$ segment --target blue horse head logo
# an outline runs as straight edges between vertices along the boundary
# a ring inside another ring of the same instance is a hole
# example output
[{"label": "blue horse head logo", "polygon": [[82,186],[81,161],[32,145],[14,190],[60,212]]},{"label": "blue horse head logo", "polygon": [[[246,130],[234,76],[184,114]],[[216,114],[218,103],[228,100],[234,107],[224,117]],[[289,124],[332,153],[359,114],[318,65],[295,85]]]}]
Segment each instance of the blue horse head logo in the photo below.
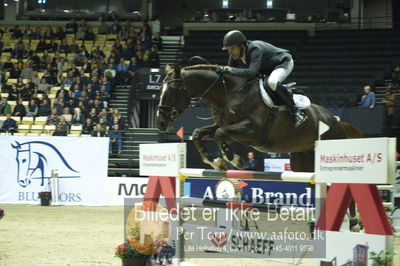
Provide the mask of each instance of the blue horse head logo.
[{"label": "blue horse head logo", "polygon": [[30,184],[32,179],[41,179],[41,186],[44,186],[44,179],[51,177],[51,169],[57,169],[60,178],[78,178],[79,172],[72,168],[58,149],[53,145],[49,143],[41,141],[33,141],[22,143],[16,142],[10,145],[16,150],[16,158],[18,171],[17,180],[20,186],[26,187]]}]

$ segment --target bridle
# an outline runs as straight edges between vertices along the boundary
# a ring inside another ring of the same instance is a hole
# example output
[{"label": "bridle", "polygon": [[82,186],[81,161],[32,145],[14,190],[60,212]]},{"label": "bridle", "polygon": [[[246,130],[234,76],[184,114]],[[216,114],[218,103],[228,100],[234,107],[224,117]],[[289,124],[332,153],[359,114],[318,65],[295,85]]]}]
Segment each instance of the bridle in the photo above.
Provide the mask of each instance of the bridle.
[{"label": "bridle", "polygon": [[[167,117],[171,119],[171,120],[175,120],[178,115],[179,115],[179,111],[177,110],[175,106],[166,105],[162,105],[160,103],[157,107],[159,112],[163,114]],[[183,86],[182,82],[183,82],[181,78],[177,78],[167,81],[163,81],[161,88],[163,87],[163,84],[168,84],[174,82],[179,83],[180,85],[178,89],[179,94],[178,95],[178,99],[179,99],[184,89]]]},{"label": "bridle", "polygon": [[[229,101],[225,78],[224,77],[222,72],[218,76],[209,86],[202,94],[198,99],[202,100],[216,84],[220,79],[222,79],[222,83],[224,88],[227,101],[228,108],[230,113],[234,114],[234,112],[231,108]],[[179,112],[175,106],[165,105],[160,104],[157,108],[159,112],[163,114],[167,117],[171,119],[173,122],[179,114]],[[178,99],[179,99],[184,90],[182,78],[175,78],[167,81],[163,81],[161,87],[165,84],[170,84],[168,83],[176,82],[180,84],[178,90],[179,94],[178,95]],[[204,120],[209,120],[207,119],[202,118],[198,117],[199,119]],[[214,116],[210,118],[209,119],[212,119],[216,117]]]}]

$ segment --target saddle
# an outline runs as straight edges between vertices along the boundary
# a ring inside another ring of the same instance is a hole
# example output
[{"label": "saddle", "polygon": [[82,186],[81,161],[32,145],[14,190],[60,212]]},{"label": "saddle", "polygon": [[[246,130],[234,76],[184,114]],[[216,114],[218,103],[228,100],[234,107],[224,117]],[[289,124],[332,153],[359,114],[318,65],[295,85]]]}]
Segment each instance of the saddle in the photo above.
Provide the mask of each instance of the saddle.
[{"label": "saddle", "polygon": [[[274,109],[278,107],[280,111],[286,110],[286,107],[273,90],[268,86],[264,87],[264,79],[260,77],[259,82],[259,86],[261,95],[264,103],[269,107]],[[307,96],[300,94],[296,94],[295,92],[294,94],[296,82],[291,82],[289,83],[283,84],[288,90],[292,92],[293,98],[294,101],[297,108],[302,110],[307,108],[311,105],[311,101],[310,100]]]}]

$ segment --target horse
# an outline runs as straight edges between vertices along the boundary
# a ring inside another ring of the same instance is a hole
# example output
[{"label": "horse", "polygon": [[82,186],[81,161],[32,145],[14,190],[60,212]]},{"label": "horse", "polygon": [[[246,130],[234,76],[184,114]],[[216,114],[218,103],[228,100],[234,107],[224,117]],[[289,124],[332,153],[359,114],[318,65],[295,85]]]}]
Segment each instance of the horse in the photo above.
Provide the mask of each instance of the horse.
[{"label": "horse", "polygon": [[[268,107],[262,100],[258,82],[250,82],[246,79],[228,74],[216,73],[216,65],[200,64],[182,68],[177,65],[172,69],[167,69],[167,73],[161,87],[162,89],[156,117],[156,126],[160,132],[166,132],[177,117],[188,108],[191,98],[200,98],[211,106],[214,123],[204,127],[195,129],[192,136],[192,140],[200,155],[203,162],[220,171],[227,171],[227,160],[235,167],[239,169],[244,169],[244,159],[232,149],[230,144],[237,142],[251,147],[260,152],[291,153],[290,162],[292,171],[309,172],[314,172],[314,148],[315,142],[318,138],[318,132],[319,120],[329,126],[329,130],[321,136],[321,139],[335,139],[362,138],[363,134],[359,129],[347,123],[338,121],[328,110],[316,104],[312,104],[304,110],[308,117],[307,121],[300,127],[295,128],[293,120],[289,113],[282,108],[276,109]],[[213,158],[204,145],[203,140],[213,140],[221,151],[223,158]]]},{"label": "horse", "polygon": [[23,143],[16,142],[10,145],[16,150],[16,158],[18,170],[17,179],[18,184],[22,187],[26,187],[31,183],[31,179],[41,179],[41,186],[44,186],[44,182],[45,178],[49,178],[51,175],[52,166],[59,171],[60,177],[68,177],[70,178],[79,177],[79,172],[72,168],[61,153],[56,147],[49,143],[41,141],[31,141]]}]

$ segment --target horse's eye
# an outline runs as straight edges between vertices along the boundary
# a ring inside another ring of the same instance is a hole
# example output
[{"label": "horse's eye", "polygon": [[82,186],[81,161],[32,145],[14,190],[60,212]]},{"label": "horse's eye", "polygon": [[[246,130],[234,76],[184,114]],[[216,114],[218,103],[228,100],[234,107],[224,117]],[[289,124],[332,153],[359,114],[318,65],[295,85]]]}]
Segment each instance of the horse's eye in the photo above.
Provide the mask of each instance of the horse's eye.
[{"label": "horse's eye", "polygon": [[26,161],[26,159],[24,159],[23,158],[22,163],[25,163]]}]

